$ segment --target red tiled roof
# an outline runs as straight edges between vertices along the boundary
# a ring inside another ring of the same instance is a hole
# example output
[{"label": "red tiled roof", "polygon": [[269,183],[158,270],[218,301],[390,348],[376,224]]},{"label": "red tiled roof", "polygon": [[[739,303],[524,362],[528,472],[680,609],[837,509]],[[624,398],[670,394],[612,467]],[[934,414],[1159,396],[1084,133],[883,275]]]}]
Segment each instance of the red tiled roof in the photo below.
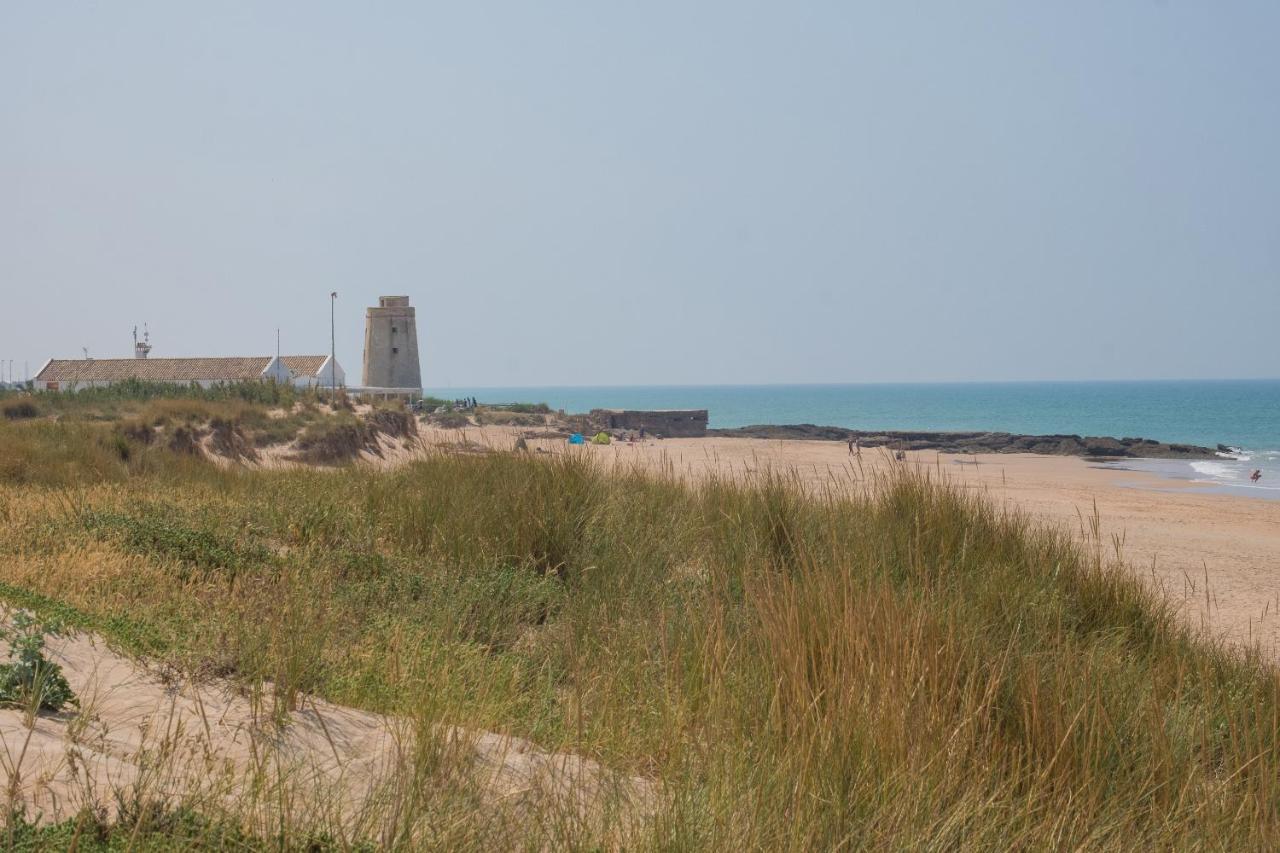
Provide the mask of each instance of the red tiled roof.
[{"label": "red tiled roof", "polygon": [[[272,357],[258,357],[85,359],[51,360],[35,378],[39,381],[77,382],[102,381],[112,382],[133,379],[148,381],[217,381],[228,382],[260,379]],[[296,375],[317,375],[327,356],[282,356],[285,366]]]},{"label": "red tiled roof", "polygon": [[281,359],[287,369],[296,376],[317,376],[329,355],[307,355],[305,356],[282,356]]}]

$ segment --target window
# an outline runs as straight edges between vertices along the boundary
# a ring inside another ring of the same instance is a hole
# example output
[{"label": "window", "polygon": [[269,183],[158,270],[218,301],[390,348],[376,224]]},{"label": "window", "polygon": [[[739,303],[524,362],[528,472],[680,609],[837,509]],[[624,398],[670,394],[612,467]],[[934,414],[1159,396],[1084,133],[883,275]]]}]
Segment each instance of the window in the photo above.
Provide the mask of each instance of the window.
[{"label": "window", "polygon": [[397,332],[397,327],[393,326],[392,325],[391,331],[393,334]]},{"label": "window", "polygon": [[392,353],[394,354],[398,353],[398,349],[397,347],[393,347],[392,349]]}]

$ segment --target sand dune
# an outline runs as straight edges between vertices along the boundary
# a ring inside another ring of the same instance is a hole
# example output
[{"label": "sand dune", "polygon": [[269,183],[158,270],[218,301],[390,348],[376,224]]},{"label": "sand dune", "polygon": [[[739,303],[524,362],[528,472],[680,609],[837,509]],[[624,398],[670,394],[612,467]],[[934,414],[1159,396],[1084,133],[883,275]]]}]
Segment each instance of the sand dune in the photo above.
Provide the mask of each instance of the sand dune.
[{"label": "sand dune", "polygon": [[[396,823],[424,809],[407,810],[426,783],[441,806],[451,795],[481,802],[491,822],[485,831],[497,833],[505,820],[526,820],[539,813],[571,815],[580,820],[602,820],[614,807],[636,817],[656,804],[654,785],[644,779],[619,776],[580,756],[546,752],[519,738],[428,723],[392,718],[303,697],[297,709],[277,715],[270,689],[256,695],[224,680],[199,683],[151,670],[110,650],[101,639],[84,634],[50,640],[48,657],[60,664],[82,707],[28,719],[19,709],[0,709],[1,760],[12,805],[25,805],[29,817],[58,822],[88,808],[109,818],[140,803],[191,806],[207,814],[229,813],[272,827],[283,817],[305,828],[326,827],[345,837],[381,838],[404,829]],[[611,821],[625,831],[625,821]]]}]

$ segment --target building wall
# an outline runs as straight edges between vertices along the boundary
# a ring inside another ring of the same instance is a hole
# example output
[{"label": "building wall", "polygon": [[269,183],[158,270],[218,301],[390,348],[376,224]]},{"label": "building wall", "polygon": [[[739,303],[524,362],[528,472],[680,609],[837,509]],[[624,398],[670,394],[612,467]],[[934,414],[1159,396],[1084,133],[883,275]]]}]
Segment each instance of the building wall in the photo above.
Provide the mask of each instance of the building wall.
[{"label": "building wall", "polygon": [[[35,390],[79,391],[95,388],[103,388],[111,386],[115,382],[108,380],[88,380],[49,382],[34,379],[33,386]],[[194,384],[206,389],[224,383],[212,380],[148,380],[150,381],[165,382],[187,386]]]},{"label": "building wall", "polygon": [[382,296],[378,307],[367,308],[362,385],[367,387],[410,388],[420,389],[422,385],[418,349],[415,309],[409,305],[408,296]]},{"label": "building wall", "polygon": [[[65,381],[51,383],[36,379],[32,386],[37,390],[76,391],[97,388],[108,387],[115,383],[105,380],[95,380]],[[303,389],[318,387],[322,389],[331,387],[330,374],[327,365],[316,375],[301,375],[294,377],[292,383],[296,388]],[[195,385],[206,389],[225,384],[231,383],[219,380],[149,380],[186,386]],[[337,386],[341,388],[345,386],[345,374],[340,365],[336,369]],[[272,377],[268,376],[261,381],[270,381]]]},{"label": "building wall", "polygon": [[279,357],[273,356],[264,370],[261,377],[265,381],[274,381],[282,384],[290,381],[290,372]]},{"label": "building wall", "polygon": [[659,410],[655,411],[633,410],[598,410],[592,410],[589,416],[594,428],[609,429],[641,430],[665,437],[701,437],[707,433],[708,410]]},{"label": "building wall", "polygon": [[294,378],[293,383],[297,388],[304,389],[317,387],[322,388],[328,388],[333,386],[336,378],[336,385],[340,388],[345,387],[345,372],[339,363],[333,362],[335,376],[331,376],[330,366],[332,358],[327,358],[316,375],[299,375]]}]

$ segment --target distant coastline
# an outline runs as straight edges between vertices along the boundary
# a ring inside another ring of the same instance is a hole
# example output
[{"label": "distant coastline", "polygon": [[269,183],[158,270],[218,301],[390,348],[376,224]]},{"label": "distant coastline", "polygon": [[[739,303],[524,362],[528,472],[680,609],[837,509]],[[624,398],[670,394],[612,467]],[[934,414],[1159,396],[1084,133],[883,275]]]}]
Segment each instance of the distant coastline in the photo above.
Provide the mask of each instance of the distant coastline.
[{"label": "distant coastline", "polygon": [[1273,464],[1271,455],[1280,453],[1280,380],[1189,380],[1185,381],[1144,381],[919,384],[630,386],[561,386],[439,389],[438,395],[447,399],[468,394],[484,402],[545,402],[554,410],[586,412],[596,408],[647,409],[708,409],[711,428],[727,429],[761,425],[825,425],[871,433],[1002,433],[1017,436],[1147,436],[1164,443],[1216,448],[1219,443],[1251,452],[1259,463]]},{"label": "distant coastline", "polygon": [[758,438],[778,440],[799,440],[856,441],[858,447],[914,451],[929,450],[950,453],[1028,453],[1042,455],[1077,456],[1101,459],[1215,459],[1231,449],[1221,445],[1216,449],[1197,445],[1161,442],[1145,438],[1121,438],[1059,434],[1053,435],[1030,435],[988,431],[949,432],[937,431],[868,431],[809,424],[757,425],[725,429],[709,429],[707,435],[734,438]]}]

